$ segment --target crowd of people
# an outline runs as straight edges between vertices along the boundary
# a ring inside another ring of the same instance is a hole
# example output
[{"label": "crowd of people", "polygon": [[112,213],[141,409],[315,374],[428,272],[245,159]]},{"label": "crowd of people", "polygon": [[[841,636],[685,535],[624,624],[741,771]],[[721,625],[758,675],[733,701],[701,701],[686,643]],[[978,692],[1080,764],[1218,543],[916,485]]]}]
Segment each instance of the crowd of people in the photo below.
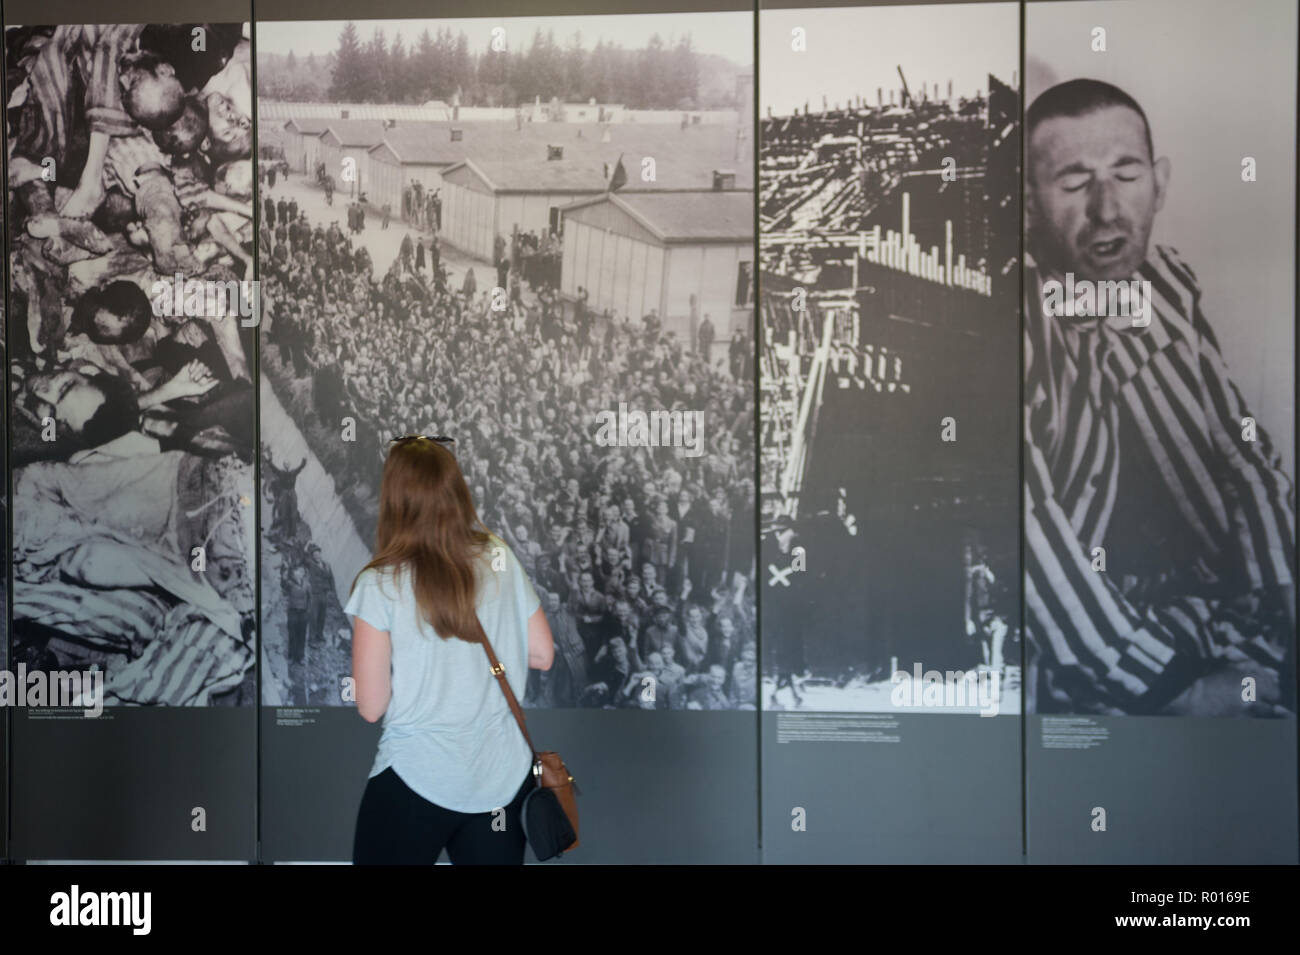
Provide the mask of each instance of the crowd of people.
[{"label": "crowd of people", "polygon": [[[697,351],[654,323],[590,311],[584,297],[567,302],[544,280],[494,306],[490,280],[479,285],[471,269],[456,283],[438,255],[431,255],[427,273],[405,246],[384,275],[375,275],[368,251],[336,225],[302,226],[274,250],[263,268],[267,372],[283,386],[311,380],[310,419],[298,422],[365,537],[373,538],[378,483],[387,438],[409,432],[449,434],[483,521],[509,543],[535,583],[555,636],[557,655],[551,671],[531,673],[526,703],[540,707],[753,708],[757,699],[753,543],[752,381],[706,363]],[[601,447],[594,439],[596,414],[622,403],[646,409],[702,410],[706,424],[706,453],[692,458],[671,447]]]},{"label": "crowd of people", "polygon": [[402,218],[418,230],[438,233],[442,228],[442,200],[439,189],[427,190],[421,181],[417,179],[408,184],[403,190],[402,203]]},{"label": "crowd of people", "polygon": [[509,254],[508,259],[505,236],[497,235],[494,241],[494,258],[498,268],[503,261],[510,263],[523,280],[535,287],[559,285],[560,278],[562,240],[553,230],[547,230],[541,235],[535,230],[521,230],[516,227],[512,232],[509,242]]}]

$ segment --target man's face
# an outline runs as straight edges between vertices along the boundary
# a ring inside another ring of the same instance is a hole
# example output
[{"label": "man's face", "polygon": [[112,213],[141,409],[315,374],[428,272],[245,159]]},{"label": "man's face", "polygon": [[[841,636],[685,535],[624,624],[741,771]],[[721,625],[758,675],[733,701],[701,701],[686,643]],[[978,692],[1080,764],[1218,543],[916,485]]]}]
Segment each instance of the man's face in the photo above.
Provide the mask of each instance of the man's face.
[{"label": "man's face", "polygon": [[1028,207],[1033,254],[1045,265],[1090,281],[1129,279],[1145,259],[1155,213],[1162,207],[1169,175],[1169,160],[1162,158],[1153,162],[1146,143],[1146,131],[1141,115],[1126,107],[1112,105],[1078,117],[1056,117],[1043,121],[1034,131],[1030,141]]},{"label": "man's face", "polygon": [[28,383],[28,391],[37,400],[31,410],[40,418],[51,417],[58,423],[79,434],[105,401],[104,392],[93,382],[76,370],[64,370],[33,376]]}]

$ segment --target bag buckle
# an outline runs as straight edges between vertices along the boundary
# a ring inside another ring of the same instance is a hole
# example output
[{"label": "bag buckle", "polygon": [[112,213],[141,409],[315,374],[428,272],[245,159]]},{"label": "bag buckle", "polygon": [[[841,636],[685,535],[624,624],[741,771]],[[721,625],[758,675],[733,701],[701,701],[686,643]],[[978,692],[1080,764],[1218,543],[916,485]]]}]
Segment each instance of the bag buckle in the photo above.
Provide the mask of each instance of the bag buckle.
[{"label": "bag buckle", "polygon": [[505,669],[503,665],[499,662],[490,667],[491,673],[495,676],[499,676],[504,673]]}]

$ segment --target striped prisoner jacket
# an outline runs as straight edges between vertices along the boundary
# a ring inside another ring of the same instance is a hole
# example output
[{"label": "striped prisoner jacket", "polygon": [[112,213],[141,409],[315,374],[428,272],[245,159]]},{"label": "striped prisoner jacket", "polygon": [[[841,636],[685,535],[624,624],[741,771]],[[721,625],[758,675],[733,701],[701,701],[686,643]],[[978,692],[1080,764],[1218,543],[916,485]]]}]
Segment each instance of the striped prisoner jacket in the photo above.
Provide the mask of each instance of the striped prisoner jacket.
[{"label": "striped prisoner jacket", "polygon": [[[1295,636],[1278,595],[1295,577],[1295,491],[1261,427],[1252,442],[1243,438],[1243,419],[1251,413],[1231,380],[1213,332],[1202,313],[1195,274],[1169,248],[1154,246],[1135,277],[1151,282],[1150,325],[1135,328],[1131,318],[1064,318],[1045,315],[1041,299],[1042,274],[1027,261],[1025,316],[1024,500],[1026,628],[1037,663],[1036,712],[1154,713],[1219,663],[1250,661],[1279,669]],[[1105,571],[1097,566],[1104,547]]]}]

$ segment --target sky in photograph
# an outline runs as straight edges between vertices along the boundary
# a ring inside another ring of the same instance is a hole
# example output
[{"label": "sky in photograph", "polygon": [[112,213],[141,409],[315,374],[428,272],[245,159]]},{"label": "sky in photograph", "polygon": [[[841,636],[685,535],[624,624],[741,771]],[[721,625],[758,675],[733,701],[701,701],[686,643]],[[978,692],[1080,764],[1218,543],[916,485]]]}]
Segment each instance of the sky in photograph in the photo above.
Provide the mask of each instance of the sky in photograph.
[{"label": "sky in photograph", "polygon": [[[877,87],[883,88],[886,103],[890,90],[901,87],[897,69],[900,65],[913,92],[922,84],[940,83],[940,95],[944,97],[950,79],[958,96],[986,90],[989,72],[1009,84],[1019,59],[1019,8],[1017,3],[989,3],[760,11],[758,95],[762,115],[789,115],[806,102],[819,111],[824,95],[832,106],[862,93],[874,106]],[[807,52],[792,51],[792,29],[803,27],[807,37]]]}]

